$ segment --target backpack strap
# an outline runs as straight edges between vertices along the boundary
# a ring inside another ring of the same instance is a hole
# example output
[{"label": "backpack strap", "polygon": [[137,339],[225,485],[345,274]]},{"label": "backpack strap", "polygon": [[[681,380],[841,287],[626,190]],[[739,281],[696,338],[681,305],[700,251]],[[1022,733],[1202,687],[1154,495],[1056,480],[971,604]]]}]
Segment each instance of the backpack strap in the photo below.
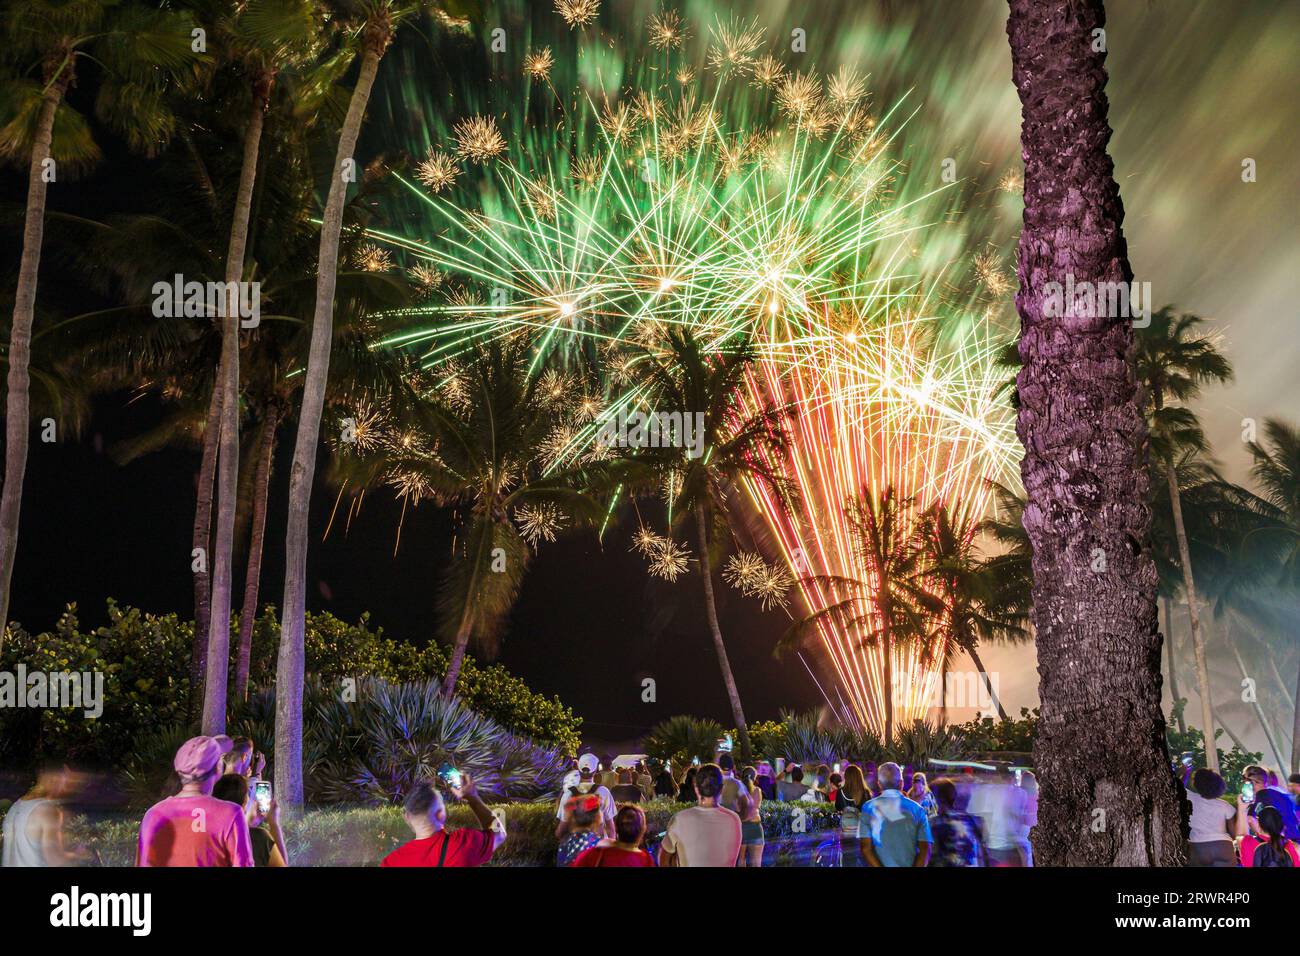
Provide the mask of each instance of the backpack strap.
[{"label": "backpack strap", "polygon": [[445,829],[442,831],[444,839],[440,852],[437,867],[444,867],[445,863],[445,859],[448,851],[450,840],[450,836]]}]

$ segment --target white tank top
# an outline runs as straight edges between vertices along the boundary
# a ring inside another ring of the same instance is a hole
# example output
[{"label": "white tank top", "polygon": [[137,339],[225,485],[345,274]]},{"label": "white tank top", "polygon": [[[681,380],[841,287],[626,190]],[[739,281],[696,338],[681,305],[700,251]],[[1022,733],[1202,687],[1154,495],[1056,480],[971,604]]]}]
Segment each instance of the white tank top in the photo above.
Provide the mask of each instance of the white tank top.
[{"label": "white tank top", "polygon": [[0,863],[4,867],[42,867],[46,865],[41,844],[31,838],[28,832],[29,818],[34,810],[52,801],[40,798],[19,800],[12,805],[5,815],[3,823],[3,852]]}]

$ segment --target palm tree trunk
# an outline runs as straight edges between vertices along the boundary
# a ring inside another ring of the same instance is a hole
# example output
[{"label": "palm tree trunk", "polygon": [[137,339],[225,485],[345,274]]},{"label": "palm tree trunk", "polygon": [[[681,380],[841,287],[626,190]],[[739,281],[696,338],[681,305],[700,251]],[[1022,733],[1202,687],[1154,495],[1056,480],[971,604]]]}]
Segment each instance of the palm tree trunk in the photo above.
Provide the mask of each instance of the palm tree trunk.
[{"label": "palm tree trunk", "polygon": [[704,504],[696,504],[695,514],[700,552],[700,567],[704,590],[707,619],[736,727],[740,745],[740,756],[743,764],[752,760],[752,750],[742,706],[723,640],[717,617],[709,552],[708,520]]},{"label": "palm tree trunk", "polygon": [[[1203,732],[1207,741],[1214,740],[1214,726],[1211,706],[1212,702],[1204,642],[1199,616],[1199,607],[1195,588],[1176,472],[1172,462],[1166,462],[1166,470],[1185,592],[1188,603],[1190,626],[1194,649],[1198,687],[1201,701]],[[1207,746],[1207,767],[1215,773],[1219,772],[1216,747]]]},{"label": "palm tree trunk", "polygon": [[259,436],[252,508],[252,523],[240,624],[234,696],[237,701],[247,700],[251,653],[251,645],[258,605],[269,483],[279,416],[277,408],[268,408]]},{"label": "palm tree trunk", "polygon": [[222,390],[220,442],[217,475],[217,529],[212,564],[212,590],[207,659],[211,664],[204,682],[203,734],[212,735],[225,733],[229,658],[230,628],[233,591],[233,550],[239,467],[239,374],[240,300],[239,285],[242,281],[251,207],[266,99],[257,95],[245,132],[241,171],[231,229],[225,273],[228,295],[224,308],[221,368],[222,374],[217,386]]},{"label": "palm tree trunk", "polygon": [[[1173,630],[1172,605],[1171,599],[1167,596],[1162,598],[1164,613],[1164,620],[1165,648],[1168,661],[1171,694],[1175,707],[1181,698],[1178,685],[1177,668]],[[1186,725],[1182,707],[1177,709],[1176,723],[1180,734],[1186,734]]]},{"label": "palm tree trunk", "polygon": [[1000,720],[1004,721],[1008,720],[1008,716],[992,685],[991,680],[975,647],[967,648],[968,653],[981,676],[992,701],[995,707]]},{"label": "palm tree trunk", "polygon": [[454,641],[451,655],[441,690],[442,695],[447,698],[454,696],[455,688],[462,666],[472,628],[472,620],[468,605],[464,612]]},{"label": "palm tree trunk", "polygon": [[[1270,749],[1280,768],[1285,762],[1258,700],[1258,688],[1255,689],[1250,702],[1262,729]],[[1239,650],[1231,634],[1231,617],[1225,619],[1222,638],[1224,643],[1228,645],[1238,665],[1243,680],[1251,679]]]},{"label": "palm tree trunk", "polygon": [[351,164],[362,120],[381,58],[387,46],[388,33],[378,41],[367,41],[358,78],[341,131],[326,205],[322,219],[316,299],[308,361],[290,479],[286,547],[286,568],[276,683],[275,786],[281,806],[296,810],[303,803],[302,752],[302,704],[304,684],[304,642],[307,539],[310,500],[332,343],[332,321],[340,239],[347,184],[343,168]]},{"label": "palm tree trunk", "polygon": [[893,643],[888,623],[882,626],[882,645],[884,653],[885,711],[885,726],[884,741],[887,747],[891,744],[894,738],[894,726],[895,722],[894,707],[894,678],[892,648]]},{"label": "palm tree trunk", "polygon": [[3,650],[7,625],[13,566],[15,561],[24,477],[27,462],[30,420],[29,382],[30,344],[43,235],[44,214],[48,187],[46,163],[50,156],[54,117],[72,73],[70,61],[54,79],[48,81],[37,118],[29,168],[29,182],[24,224],[23,245],[11,327],[8,356],[5,439],[5,465],[3,489],[0,493],[0,651]]},{"label": "palm tree trunk", "polygon": [[210,615],[211,581],[209,562],[213,491],[221,424],[222,390],[219,386],[224,377],[220,365],[209,405],[203,436],[201,459],[197,482],[195,513],[192,531],[192,549],[202,555],[200,569],[194,572],[194,629],[190,666],[190,688],[188,710],[191,720],[200,714],[203,686],[206,674],[207,642]]},{"label": "palm tree trunk", "polygon": [[1300,672],[1298,672],[1294,698],[1295,707],[1293,717],[1291,760],[1290,773],[1300,773]]},{"label": "palm tree trunk", "polygon": [[1133,279],[1122,232],[1123,210],[1106,145],[1110,137],[1104,54],[1093,49],[1095,31],[1105,26],[1102,0],[1009,0],[1008,28],[1014,81],[1022,106],[1022,154],[1025,162],[1023,227],[1018,246],[1017,310],[1021,319],[1018,432],[1025,449],[1021,472],[1028,499],[1022,520],[1033,550],[1033,619],[1036,635],[1041,705],[1034,759],[1043,793],[1034,835],[1035,855],[1043,865],[1139,866],[1174,865],[1182,862],[1184,804],[1168,758],[1161,701],[1160,646],[1156,605],[1157,575],[1150,551],[1146,432],[1131,358],[1134,335],[1129,317],[1099,314],[1063,292],[1087,282],[1096,291]]}]

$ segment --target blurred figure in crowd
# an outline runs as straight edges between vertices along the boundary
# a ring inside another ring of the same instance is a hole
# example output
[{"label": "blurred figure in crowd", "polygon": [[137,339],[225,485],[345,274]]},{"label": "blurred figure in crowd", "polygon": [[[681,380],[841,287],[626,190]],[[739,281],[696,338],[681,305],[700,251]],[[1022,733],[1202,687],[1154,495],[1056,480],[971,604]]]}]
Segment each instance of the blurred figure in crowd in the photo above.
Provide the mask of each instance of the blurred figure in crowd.
[{"label": "blurred figure in crowd", "polygon": [[66,766],[51,764],[40,767],[35,784],[30,790],[10,806],[3,819],[1,865],[5,867],[57,867],[81,865],[89,861],[93,855],[84,848],[66,849],[64,843],[64,818],[62,804],[75,794],[77,786],[75,772]]},{"label": "blurred figure in crowd", "polygon": [[983,833],[978,818],[957,810],[958,789],[954,781],[945,777],[935,781],[931,791],[937,810],[929,819],[933,841],[929,867],[986,867],[987,863]]},{"label": "blurred figure in crowd", "polygon": [[558,822],[555,833],[557,840],[563,838],[569,830],[569,821],[566,815],[566,807],[571,797],[593,792],[600,800],[601,814],[594,831],[602,838],[614,836],[612,823],[615,812],[615,804],[609,788],[598,783],[596,776],[600,764],[593,753],[584,753],[578,760],[579,779],[577,783],[566,787],[559,800],[556,812]]},{"label": "blurred figure in crowd", "polygon": [[757,769],[751,766],[745,768],[742,774],[742,780],[748,791],[748,812],[741,816],[742,828],[742,846],[737,866],[761,867],[765,845],[765,836],[761,818],[761,807],[764,796],[757,782]]},{"label": "blurred figure in crowd", "polygon": [[617,783],[610,791],[612,797],[616,804],[639,803],[642,798],[642,791],[635,783],[632,769],[624,768],[618,772]]},{"label": "blurred figure in crowd", "polygon": [[834,805],[841,818],[840,842],[841,846],[841,864],[845,867],[854,868],[861,865],[861,857],[858,846],[858,829],[861,810],[871,798],[862,769],[851,763],[845,770],[843,784],[837,789]]},{"label": "blurred figure in crowd", "polygon": [[578,856],[601,842],[601,836],[595,830],[596,823],[601,820],[601,800],[594,792],[572,796],[568,800],[565,807],[569,826],[567,834],[561,839],[557,852],[557,865],[563,867],[570,866]]}]

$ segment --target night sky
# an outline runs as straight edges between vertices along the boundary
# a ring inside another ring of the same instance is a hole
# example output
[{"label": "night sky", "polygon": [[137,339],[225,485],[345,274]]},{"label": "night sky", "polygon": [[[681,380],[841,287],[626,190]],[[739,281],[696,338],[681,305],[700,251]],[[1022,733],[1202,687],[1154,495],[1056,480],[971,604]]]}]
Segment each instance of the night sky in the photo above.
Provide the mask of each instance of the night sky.
[{"label": "night sky", "polygon": [[[1300,33],[1300,5],[1267,1],[1190,3],[1128,1],[1109,4],[1111,147],[1127,215],[1125,228],[1136,278],[1151,281],[1157,306],[1169,302],[1211,318],[1239,372],[1236,385],[1210,394],[1197,408],[1229,477],[1245,481],[1249,459],[1240,439],[1242,417],[1300,417],[1296,306],[1300,298],[1300,245],[1296,241],[1298,123],[1295,40]],[[600,543],[588,532],[544,548],[532,567],[504,638],[500,661],[539,691],[557,694],[586,719],[589,737],[611,742],[631,739],[663,717],[686,711],[730,722],[695,575],[670,584],[647,577],[642,559],[629,552],[626,520]],[[31,446],[11,615],[29,629],[49,629],[66,603],[76,601],[84,624],[102,624],[106,596],[153,611],[191,612],[189,557],[196,453],[172,449],[118,468],[104,450],[158,419],[158,407],[120,395],[102,399],[81,438]],[[820,69],[871,51],[872,88],[915,86],[923,105],[913,137],[934,155],[954,155],[995,182],[1004,169],[1018,167],[1019,113],[1005,35],[1005,4],[996,1],[893,4],[892,20],[882,20],[875,3],[736,3],[778,33],[803,24]],[[406,514],[400,553],[392,555],[399,505],[372,494],[346,537],[338,521],[328,541],[320,540],[334,497],[319,483],[313,504],[309,607],[353,620],[365,611],[391,635],[421,643],[429,638],[438,574],[449,543],[449,517],[428,503]],[[770,649],[788,621],[719,586],[723,630],[749,720],[774,718],[780,709],[813,707],[822,698],[797,659],[775,662]],[[403,145],[397,117],[419,113],[420,70],[438,70],[417,42],[386,58],[359,152],[363,162],[380,149],[424,149],[418,131]],[[50,190],[50,208],[99,217],[113,211],[138,211],[149,167],[104,137],[106,161],[93,175]],[[283,431],[273,482],[261,598],[278,604],[282,590],[285,499],[292,435]],[[1032,649],[984,653],[1011,709],[1037,700]],[[70,309],[94,305],[46,254],[37,308]],[[999,208],[1009,262],[1020,215],[1018,196]],[[0,197],[20,202],[26,176],[8,168]],[[1243,157],[1257,159],[1258,183],[1240,182]],[[5,272],[17,272],[12,232],[5,237]],[[658,702],[641,702],[641,679],[657,681]],[[704,12],[699,4],[685,3],[687,19]]]}]

